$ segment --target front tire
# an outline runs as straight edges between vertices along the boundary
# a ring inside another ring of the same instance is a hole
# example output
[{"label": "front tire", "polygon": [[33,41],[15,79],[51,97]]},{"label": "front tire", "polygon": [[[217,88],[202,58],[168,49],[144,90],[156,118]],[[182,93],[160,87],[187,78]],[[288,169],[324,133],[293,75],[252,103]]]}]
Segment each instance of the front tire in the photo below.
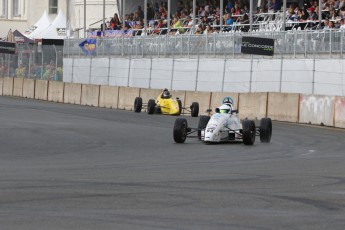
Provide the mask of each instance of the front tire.
[{"label": "front tire", "polygon": [[210,119],[210,117],[208,116],[202,115],[204,116],[200,116],[200,117],[198,125],[198,139],[201,140],[201,129],[205,129]]},{"label": "front tire", "polygon": [[136,97],[134,103],[134,112],[140,113],[142,108],[142,98],[140,97]]},{"label": "front tire", "polygon": [[253,145],[255,141],[256,131],[255,124],[253,120],[244,120],[242,124],[243,130],[242,128],[242,133],[243,143],[246,145]]},{"label": "front tire", "polygon": [[186,139],[187,135],[187,131],[188,127],[187,120],[184,118],[179,118],[175,120],[173,134],[174,141],[177,143],[184,143]]},{"label": "front tire", "polygon": [[155,110],[155,106],[156,106],[155,100],[151,99],[148,101],[147,109],[147,113],[149,114],[153,114]]},{"label": "front tire", "polygon": [[272,133],[272,122],[270,118],[262,118],[260,124],[260,129],[259,127],[260,135],[260,141],[262,142],[269,143],[271,139]]},{"label": "front tire", "polygon": [[190,108],[191,108],[191,116],[194,117],[198,117],[199,111],[199,106],[198,102],[193,102]]}]

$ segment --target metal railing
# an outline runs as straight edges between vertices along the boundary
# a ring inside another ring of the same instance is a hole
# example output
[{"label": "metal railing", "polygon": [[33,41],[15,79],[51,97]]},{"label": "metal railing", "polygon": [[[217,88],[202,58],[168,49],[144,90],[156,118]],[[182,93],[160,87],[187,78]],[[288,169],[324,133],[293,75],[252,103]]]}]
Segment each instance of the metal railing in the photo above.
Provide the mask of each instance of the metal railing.
[{"label": "metal railing", "polygon": [[[101,57],[118,56],[139,58],[142,57],[169,57],[173,56],[188,57],[194,56],[217,57],[235,58],[238,56],[247,57],[241,54],[241,42],[243,36],[249,36],[269,38],[275,39],[275,43],[274,56],[279,58],[286,56],[312,57],[316,55],[320,55],[326,58],[333,57],[342,57],[344,49],[344,30],[303,30],[281,31],[249,32],[251,33],[236,32],[216,33],[204,35],[196,35],[190,34],[184,35],[144,36],[120,36],[112,38],[97,38],[97,45],[96,56]],[[70,39],[65,41],[64,54],[67,57],[85,56],[78,45],[85,39]]]}]

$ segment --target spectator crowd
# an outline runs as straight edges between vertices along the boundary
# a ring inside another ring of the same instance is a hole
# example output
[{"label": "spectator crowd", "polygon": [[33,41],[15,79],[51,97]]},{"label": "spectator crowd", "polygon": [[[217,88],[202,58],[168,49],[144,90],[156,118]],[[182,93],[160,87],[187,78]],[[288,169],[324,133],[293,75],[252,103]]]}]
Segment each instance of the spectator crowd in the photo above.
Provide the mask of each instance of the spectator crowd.
[{"label": "spectator crowd", "polygon": [[[171,19],[170,29],[168,32],[168,6],[167,1],[161,1],[153,3],[147,3],[147,30],[144,32],[144,21],[145,15],[143,9],[144,7],[139,5],[136,11],[125,15],[125,23],[122,23],[122,19],[116,13],[105,26],[105,30],[109,30],[117,32],[120,34],[137,35],[155,35],[192,33],[195,34],[220,33],[221,16],[219,0],[200,0],[196,2],[196,14],[195,23],[196,27],[192,29],[193,23],[193,15],[192,0],[181,0],[177,2],[176,11],[171,13],[170,17]],[[286,9],[286,23],[301,27],[301,29],[323,29],[344,28],[345,4],[345,0],[322,0],[322,22],[319,26],[319,1],[307,0],[302,5],[294,4],[290,4]],[[249,30],[249,0],[224,0],[223,24],[222,31],[239,30],[246,32]],[[267,13],[272,15],[271,19],[274,19],[276,13],[281,13],[283,0],[262,0],[260,6],[254,7],[253,18],[254,24],[262,20]],[[103,30],[103,25],[100,29]]]},{"label": "spectator crowd", "polygon": [[19,64],[17,68],[12,67],[6,63],[0,63],[0,77],[12,77],[27,78],[40,79],[47,80],[62,81],[63,70],[61,66],[59,66],[55,68],[54,62],[51,61],[49,64],[45,63],[44,63],[43,67],[36,64],[31,64],[29,69],[28,65]]}]

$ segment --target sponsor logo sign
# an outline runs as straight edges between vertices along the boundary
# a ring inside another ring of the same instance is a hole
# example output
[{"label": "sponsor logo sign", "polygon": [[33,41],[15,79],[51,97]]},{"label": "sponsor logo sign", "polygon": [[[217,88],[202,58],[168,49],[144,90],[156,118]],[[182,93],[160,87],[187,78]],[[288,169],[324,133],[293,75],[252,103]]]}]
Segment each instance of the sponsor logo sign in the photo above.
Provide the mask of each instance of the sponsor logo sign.
[{"label": "sponsor logo sign", "polygon": [[242,37],[241,53],[248,54],[262,55],[273,56],[274,54],[274,39],[265,38],[253,37]]}]

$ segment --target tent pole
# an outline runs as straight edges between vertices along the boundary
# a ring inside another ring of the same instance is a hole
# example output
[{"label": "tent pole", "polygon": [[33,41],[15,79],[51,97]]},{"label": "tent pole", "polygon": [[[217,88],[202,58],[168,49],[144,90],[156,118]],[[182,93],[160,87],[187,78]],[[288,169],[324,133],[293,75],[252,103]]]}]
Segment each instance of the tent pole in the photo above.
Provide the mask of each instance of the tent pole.
[{"label": "tent pole", "polygon": [[86,28],[86,16],[87,18],[86,11],[86,0],[84,0],[84,38],[86,38],[86,33],[87,35]]},{"label": "tent pole", "polygon": [[319,24],[318,25],[318,29],[321,29],[322,27],[322,0],[319,0],[319,2],[318,7],[319,5],[318,12],[318,18]]},{"label": "tent pole", "polygon": [[122,0],[122,5],[123,19],[123,30],[125,29],[126,21],[125,23],[126,16],[125,18],[126,13],[125,8],[125,1],[127,0]]},{"label": "tent pole", "polygon": [[284,32],[286,28],[286,14],[287,0],[283,0],[283,23],[282,28]]},{"label": "tent pole", "polygon": [[224,20],[223,16],[224,10],[224,1],[222,0],[220,0],[220,31],[219,31],[220,33],[223,29]]},{"label": "tent pole", "polygon": [[105,0],[103,0],[103,21],[102,19],[103,26],[102,27],[103,35],[104,37],[105,25]]},{"label": "tent pole", "polygon": [[144,3],[144,27],[145,35],[148,35],[146,34],[147,32],[147,0],[145,0]]},{"label": "tent pole", "polygon": [[193,25],[192,23],[193,27],[192,32],[195,30],[196,22],[196,0],[193,0]]},{"label": "tent pole", "polygon": [[70,14],[70,7],[69,0],[66,0],[66,6],[67,10],[65,11],[67,11],[66,16],[66,34],[67,36],[65,37],[69,38],[70,36],[70,24],[69,26],[70,22],[69,16]]},{"label": "tent pole", "polygon": [[167,17],[168,31],[170,31],[171,23],[171,15],[170,17],[171,13],[171,0],[168,0],[168,13]]},{"label": "tent pole", "polygon": [[250,8],[249,13],[249,21],[250,27],[249,31],[252,32],[253,30],[253,0],[250,0],[250,3],[249,10]]}]

